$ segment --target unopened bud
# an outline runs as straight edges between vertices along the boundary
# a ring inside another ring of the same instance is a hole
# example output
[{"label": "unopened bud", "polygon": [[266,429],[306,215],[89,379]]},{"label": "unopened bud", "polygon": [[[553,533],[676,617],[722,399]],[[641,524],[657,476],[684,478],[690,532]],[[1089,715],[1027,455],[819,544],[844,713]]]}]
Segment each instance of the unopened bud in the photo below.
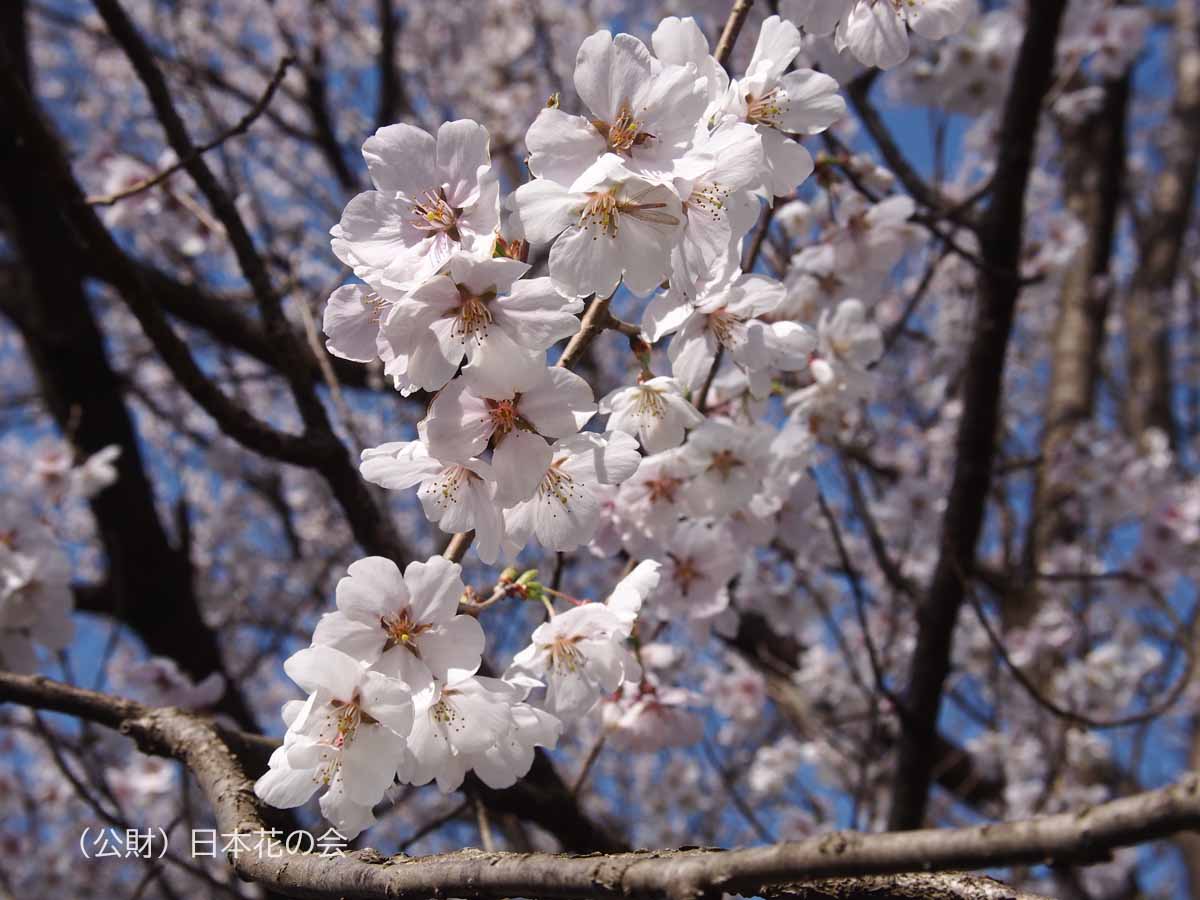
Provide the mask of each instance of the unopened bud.
[{"label": "unopened bud", "polygon": [[538,573],[536,569],[530,569],[521,573],[516,582],[516,588],[524,599],[540,602],[544,595],[543,586],[536,580]]}]

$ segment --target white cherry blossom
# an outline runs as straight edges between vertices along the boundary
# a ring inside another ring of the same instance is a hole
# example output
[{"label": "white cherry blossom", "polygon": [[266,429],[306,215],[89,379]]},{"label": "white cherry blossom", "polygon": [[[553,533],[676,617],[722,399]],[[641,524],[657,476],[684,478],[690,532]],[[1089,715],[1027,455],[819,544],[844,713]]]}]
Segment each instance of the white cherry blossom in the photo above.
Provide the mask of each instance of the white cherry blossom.
[{"label": "white cherry blossom", "polygon": [[864,304],[855,298],[842,301],[834,310],[825,310],[818,321],[818,350],[811,369],[818,381],[827,378],[821,366],[829,366],[833,379],[842,383],[857,395],[864,396],[869,393],[871,378],[868,367],[882,356],[884,348],[882,333],[877,325],[868,319]]},{"label": "white cherry blossom", "polygon": [[899,195],[886,198],[872,206],[856,194],[846,197],[839,212],[843,224],[831,238],[838,270],[846,272],[857,272],[871,280],[881,279],[889,273],[919,235],[918,229],[908,222],[915,212],[915,203],[909,196]]},{"label": "white cherry blossom", "polygon": [[52,650],[60,650],[68,646],[74,635],[74,626],[70,614],[74,604],[70,583],[71,569],[69,561],[53,535],[25,504],[13,499],[0,507],[0,665],[13,671],[34,672],[37,666],[34,643]]},{"label": "white cherry blossom", "polygon": [[456,789],[471,766],[474,756],[483,754],[507,736],[513,727],[513,708],[520,700],[520,691],[500,679],[472,676],[450,686],[435,681],[413,698],[414,718],[407,742],[408,752],[397,772],[401,781],[417,786],[436,780],[443,793]]},{"label": "white cherry blossom", "polygon": [[601,698],[616,691],[623,681],[639,681],[642,669],[626,644],[641,604],[657,585],[659,563],[646,560],[618,584],[607,603],[588,602],[554,616],[534,630],[530,644],[515,656],[510,671],[546,679],[547,689],[544,704],[547,711],[563,719],[576,719],[588,714]]},{"label": "white cherry blossom", "polygon": [[632,386],[615,389],[600,401],[599,412],[609,416],[607,426],[610,430],[626,432],[639,438],[644,448],[651,454],[679,446],[683,442],[686,429],[697,427],[705,418],[684,396],[683,388],[677,379],[667,376],[658,376]]},{"label": "white cherry blossom", "polygon": [[474,546],[481,560],[490,565],[498,558],[503,529],[501,511],[496,502],[496,486],[491,465],[483,460],[446,461],[433,457],[422,440],[407,442],[392,442],[363,451],[360,472],[364,479],[391,490],[402,490],[418,486],[418,498],[428,519],[447,533],[475,531]]},{"label": "white cherry blossom", "polygon": [[630,172],[619,156],[609,153],[601,157],[568,187],[549,179],[536,179],[518,187],[510,197],[512,226],[534,245],[553,242],[548,261],[550,276],[558,290],[567,297],[610,296],[622,281],[634,293],[645,296],[669,276],[671,251],[679,237],[683,221],[681,200],[673,188]]},{"label": "white cherry blossom", "polygon": [[710,419],[691,432],[681,454],[692,463],[695,473],[686,490],[689,507],[696,517],[728,515],[745,506],[760,489],[767,475],[772,431],[764,426],[748,428]]},{"label": "white cherry blossom", "polygon": [[399,123],[381,128],[363,144],[363,154],[376,189],[358,194],[345,208],[340,223],[331,230],[333,252],[366,282],[403,290],[413,288],[438,271],[457,249],[480,250],[489,246],[498,220],[499,182],[491,167],[488,131],[476,122],[464,119],[442,124],[436,138],[414,126]]},{"label": "white cherry blossom", "polygon": [[543,376],[545,349],[578,330],[577,315],[583,302],[558,295],[548,278],[520,280],[531,269],[527,263],[505,258],[478,258],[460,252],[451,257],[445,270],[406,294],[392,306],[382,331],[396,357],[385,369],[406,387],[403,393],[416,389],[439,390],[454,376],[465,355],[468,362],[462,376],[479,391],[509,393],[531,387]]},{"label": "white cherry blossom", "polygon": [[639,685],[626,682],[622,687],[622,695],[615,701],[604,706],[604,718],[606,731],[615,747],[622,750],[648,753],[669,748],[685,747],[698,742],[704,735],[704,721],[694,709],[704,706],[697,694],[681,688],[660,686],[644,681]]},{"label": "white cherry blossom", "polygon": [[939,40],[962,29],[978,10],[976,0],[784,0],[782,13],[814,35],[834,35],[836,49],[848,48],[862,64],[886,69],[892,68],[908,58],[910,47],[908,27],[929,40]]},{"label": "white cherry blossom", "polygon": [[[430,453],[440,458],[466,460],[483,452],[491,441],[496,440],[498,451],[511,435],[538,435],[552,439],[570,436],[579,431],[595,413],[596,407],[590,387],[581,377],[563,368],[542,366],[539,381],[522,392],[492,391],[485,395],[478,393],[463,379],[454,380],[435,398],[425,422],[425,431]],[[531,447],[522,444],[521,451],[532,452]]]},{"label": "white cherry blossom", "polygon": [[380,357],[381,325],[386,319],[398,293],[385,290],[374,290],[363,283],[342,285],[330,295],[324,311],[322,328],[327,338],[325,346],[332,355],[346,360],[368,363]]},{"label": "white cherry blossom", "polygon": [[813,171],[814,163],[808,151],[789,136],[819,134],[845,114],[845,102],[837,93],[839,84],[829,75],[803,68],[786,71],[801,48],[801,38],[794,24],[770,15],[763,23],[755,50],[744,77],[731,83],[723,101],[723,111],[757,127],[769,175],[767,179],[769,190],[776,196],[789,196]]},{"label": "white cherry blossom", "polygon": [[[607,484],[619,484],[634,474],[641,461],[636,441],[625,433],[619,431],[604,434],[580,433],[558,441],[551,447],[549,458],[539,470],[535,493],[504,512],[508,555],[513,556],[533,537],[546,549],[560,551],[571,550],[589,542],[600,524],[602,497],[598,487]],[[514,465],[529,469],[531,461],[509,457]]]},{"label": "white cherry blossom", "polygon": [[568,186],[606,152],[622,157],[632,171],[664,171],[670,168],[671,160],[683,152],[707,103],[706,80],[698,77],[695,65],[670,65],[655,60],[641,41],[627,34],[612,35],[600,30],[584,40],[578,51],[574,80],[576,91],[592,115],[576,117],[556,108],[543,109],[525,135],[531,173]]},{"label": "white cherry blossom", "polygon": [[285,672],[310,696],[300,707],[292,706],[282,755],[272,757],[272,768],[255,786],[260,798],[275,806],[289,807],[303,804],[320,786],[328,786],[338,778],[343,798],[358,807],[369,807],[380,800],[395,778],[397,764],[405,754],[405,740],[414,719],[409,686],[401,680],[367,668],[365,664],[332,647],[314,646],[297,652],[284,663]]},{"label": "white cherry blossom", "polygon": [[672,252],[671,284],[677,291],[694,296],[697,284],[709,272],[723,265],[725,259],[738,253],[738,243],[757,221],[761,204],[755,191],[761,190],[765,166],[760,135],[754,127],[730,118],[712,131],[704,130],[691,149],[677,161],[672,172],[674,186],[683,203],[684,227],[679,243]]},{"label": "white cherry blossom", "polygon": [[691,64],[705,81],[706,99],[710,105],[723,94],[729,83],[729,78],[725,70],[710,53],[707,37],[693,17],[681,18],[672,15],[661,21],[652,34],[652,47],[657,58],[665,63],[682,66]]},{"label": "white cherry blossom", "polygon": [[456,615],[458,603],[465,590],[459,565],[437,555],[424,562],[410,561],[402,576],[396,564],[385,557],[367,557],[352,563],[336,587],[337,611],[323,615],[314,632],[313,644],[328,645],[397,675],[415,690],[435,677],[450,684],[474,674],[480,665],[484,642],[483,630],[476,619],[467,615]]},{"label": "white cherry blossom", "polygon": [[661,618],[681,617],[687,619],[708,620],[721,613],[729,604],[728,583],[738,570],[741,552],[723,528],[693,519],[680,524],[664,542],[661,552],[656,556],[662,564],[661,577],[654,607],[655,613]]},{"label": "white cherry blossom", "polygon": [[750,375],[752,391],[762,397],[769,388],[769,369],[796,370],[804,367],[815,341],[810,331],[791,321],[767,322],[763,319],[784,301],[786,292],[782,284],[763,275],[741,273],[738,268],[715,274],[701,283],[694,302],[673,289],[656,297],[645,309],[643,327],[649,339],[654,340],[665,334],[675,332],[668,350],[673,375],[692,393],[701,389],[715,360],[718,349],[723,348],[732,360]]},{"label": "white cherry blossom", "polygon": [[622,525],[622,539],[631,552],[640,552],[647,538],[653,541],[665,540],[675,529],[681,516],[686,514],[686,487],[694,474],[694,464],[682,455],[682,448],[676,448],[645,458],[634,475],[620,485],[616,500],[616,513]]}]

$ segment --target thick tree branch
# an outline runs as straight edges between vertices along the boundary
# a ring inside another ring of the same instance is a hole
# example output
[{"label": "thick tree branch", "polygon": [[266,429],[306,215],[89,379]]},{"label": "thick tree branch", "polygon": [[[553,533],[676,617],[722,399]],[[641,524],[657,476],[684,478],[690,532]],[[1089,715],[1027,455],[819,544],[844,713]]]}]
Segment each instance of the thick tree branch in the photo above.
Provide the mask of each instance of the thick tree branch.
[{"label": "thick tree branch", "polygon": [[[1114,850],[1200,826],[1200,775],[1190,774],[1172,785],[1074,812],[976,827],[877,834],[836,832],[801,841],[739,850],[658,850],[586,855],[461,851],[424,857],[387,857],[368,849],[337,858],[289,852],[276,844],[255,841],[232,861],[239,876],[296,897],[409,898],[441,897],[494,898],[510,896],[580,898],[641,896],[693,900],[723,892],[765,896],[821,896],[830,879],[919,874],[929,880],[934,872],[996,868],[1027,864],[1059,865],[1103,860]],[[250,782],[226,740],[237,740],[205,718],[174,709],[153,709],[40,678],[0,673],[0,699],[78,716],[118,729],[135,740],[143,751],[177,758],[187,765],[213,807],[221,833],[255,833],[268,830]],[[921,884],[932,891],[935,883],[950,896],[999,898],[1020,896],[998,884],[969,879],[966,886],[955,876]],[[911,882],[896,878],[871,883],[896,896],[913,896]],[[844,886],[832,896],[861,896],[869,892]]]},{"label": "thick tree branch", "polygon": [[989,267],[979,274],[979,298],[963,389],[963,412],[956,439],[956,463],[941,529],[939,556],[928,592],[918,611],[918,633],[906,695],[902,733],[894,779],[890,827],[897,830],[919,828],[925,817],[942,692],[949,670],[952,639],[964,597],[964,580],[972,569],[990,487],[1000,409],[1005,358],[1021,284],[1017,271],[1022,247],[1025,194],[1034,157],[1036,135],[1044,97],[1050,85],[1065,0],[1029,0],[1027,29],[1019,53],[1003,114],[992,199],[980,222],[981,251]]},{"label": "thick tree branch", "polygon": [[[201,616],[186,546],[173,546],[156,507],[155,491],[145,469],[141,445],[108,356],[105,342],[86,296],[83,280],[84,263],[74,243],[60,241],[65,225],[56,206],[45,202],[46,193],[29,148],[7,129],[0,139],[0,197],[27,279],[18,271],[10,282],[0,285],[0,307],[20,331],[48,411],[79,454],[88,456],[111,444],[120,447],[116,482],[89,501],[106,558],[109,611],[137,633],[152,653],[172,657],[188,675],[198,680],[225,669],[218,641]],[[13,63],[7,72],[16,79],[27,77],[23,3],[14,3],[4,11],[0,57]],[[231,685],[222,697],[220,709],[248,728],[256,725],[238,685]]]},{"label": "thick tree branch", "polygon": [[1179,273],[1182,250],[1193,212],[1200,156],[1200,0],[1178,0],[1175,6],[1174,58],[1175,92],[1170,116],[1163,131],[1167,136],[1163,168],[1155,180],[1150,208],[1142,218],[1143,227],[1138,235],[1138,265],[1124,303],[1129,376],[1126,412],[1132,436],[1140,439],[1147,428],[1162,429],[1174,443],[1177,438],[1171,400],[1171,351],[1168,333],[1172,288]]},{"label": "thick tree branch", "polygon": [[[1091,418],[1098,381],[1111,290],[1108,279],[1124,182],[1126,145],[1125,131],[1130,89],[1129,74],[1106,85],[1104,103],[1094,116],[1089,117],[1065,137],[1065,202],[1087,227],[1087,240],[1064,278],[1054,335],[1050,383],[1039,450],[1040,463],[1035,470],[1035,493],[1030,529],[1023,562],[1027,579],[1039,570],[1039,559],[1057,540],[1069,540],[1077,523],[1070,521],[1067,502],[1075,490],[1070,485],[1050,482],[1054,460],[1080,424]],[[1037,608],[1036,591],[1028,588],[1005,604],[1004,615],[1009,624],[1026,625]]]}]

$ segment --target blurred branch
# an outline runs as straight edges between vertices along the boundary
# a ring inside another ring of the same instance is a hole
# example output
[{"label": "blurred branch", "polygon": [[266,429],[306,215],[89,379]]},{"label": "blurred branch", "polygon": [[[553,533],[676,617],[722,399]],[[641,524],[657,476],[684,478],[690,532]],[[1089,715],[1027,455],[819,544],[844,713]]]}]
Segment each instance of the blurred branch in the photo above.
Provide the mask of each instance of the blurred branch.
[{"label": "blurred branch", "polygon": [[886,162],[909,194],[932,213],[941,215],[960,225],[971,226],[969,211],[958,207],[924,179],[904,155],[881,116],[869,99],[869,91],[880,73],[880,69],[871,69],[862,75],[848,82],[845,90],[858,117],[878,147]]},{"label": "blurred branch", "polygon": [[196,155],[186,125],[176,109],[165,80],[149,48],[117,0],[94,0],[95,6],[141,80],[169,142],[186,169],[224,227],[244,277],[253,289],[267,337],[276,349],[279,370],[286,379],[306,429],[297,440],[312,452],[311,465],[324,476],[350,523],[358,542],[370,553],[384,555],[401,562],[411,556],[391,522],[368,491],[342,442],[338,439],[309,374],[310,352],[304,341],[296,335],[283,311],[282,301],[235,204],[201,156]]},{"label": "blurred branch", "polygon": [[[290,67],[294,62],[294,58],[285,56],[280,61],[264,93],[249,111],[232,127],[214,139],[194,149],[193,156],[199,156],[217,147],[233,137],[245,133],[253,122],[265,112]],[[88,197],[86,202],[91,205],[108,206],[135,195],[163,182],[176,172],[185,167],[191,160],[180,159],[158,173],[119,191],[105,195],[96,195]]]},{"label": "blurred branch", "polygon": [[405,92],[401,72],[396,59],[401,24],[393,5],[393,0],[377,0],[380,40],[380,45],[377,63],[379,82],[379,94],[376,115],[376,127],[381,128],[396,121],[401,110],[406,110],[409,104]]},{"label": "blurred branch", "polygon": [[1200,0],[1179,0],[1174,5],[1174,67],[1175,91],[1168,120],[1164,124],[1163,167],[1154,179],[1149,211],[1139,216],[1140,229],[1137,235],[1138,261],[1124,304],[1129,382],[1126,409],[1131,436],[1138,441],[1149,427],[1162,430],[1175,445],[1178,439],[1172,407],[1171,348],[1168,332],[1173,288],[1178,277],[1185,239],[1193,214],[1200,156]]},{"label": "blurred branch", "polygon": [[979,272],[979,298],[964,383],[953,476],[941,529],[938,560],[928,592],[917,611],[918,631],[904,703],[901,738],[893,784],[893,802],[888,826],[898,831],[922,826],[932,777],[937,726],[943,688],[949,672],[953,636],[964,597],[964,579],[972,570],[990,487],[1000,413],[1005,358],[1022,282],[1017,273],[1022,248],[1026,191],[1033,164],[1036,138],[1044,97],[1050,85],[1058,36],[1066,0],[1029,0],[1027,30],[1022,41],[1002,117],[992,200],[979,222],[980,244],[987,269]]},{"label": "blurred branch", "polygon": [[736,0],[725,22],[713,55],[718,64],[728,69],[730,58],[735,44],[753,4],[753,0]]}]

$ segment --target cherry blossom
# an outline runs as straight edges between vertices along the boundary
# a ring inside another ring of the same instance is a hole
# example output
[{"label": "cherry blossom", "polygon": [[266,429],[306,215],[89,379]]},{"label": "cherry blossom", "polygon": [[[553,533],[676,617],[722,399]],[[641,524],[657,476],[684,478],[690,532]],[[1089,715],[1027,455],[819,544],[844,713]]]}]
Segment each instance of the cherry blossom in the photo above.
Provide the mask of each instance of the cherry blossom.
[{"label": "cherry blossom", "polygon": [[652,752],[668,748],[688,746],[699,741],[703,734],[703,721],[692,708],[700,705],[700,699],[693,693],[681,688],[656,686],[643,681],[642,685],[624,684],[618,700],[604,706],[605,729],[616,748],[640,752]]},{"label": "cherry blossom", "polygon": [[600,30],[586,39],[579,48],[574,76],[575,89],[592,116],[573,116],[555,108],[543,109],[526,134],[530,170],[534,175],[569,186],[606,152],[623,157],[631,171],[665,171],[688,143],[707,102],[705,79],[697,77],[696,66],[666,64],[655,60],[641,41],[627,34],[612,35]]},{"label": "cherry blossom", "polygon": [[785,300],[785,290],[780,283],[761,275],[741,273],[737,268],[723,272],[719,271],[701,284],[695,301],[691,302],[673,289],[655,298],[646,308],[642,327],[651,339],[674,332],[669,351],[673,374],[688,391],[697,392],[704,385],[719,348],[723,348],[738,365],[750,374],[752,391],[762,396],[769,387],[767,370],[796,370],[804,367],[815,342],[811,334],[801,325],[788,321],[769,323],[762,320]]},{"label": "cherry blossom", "polygon": [[636,294],[645,295],[655,289],[669,275],[671,251],[682,229],[683,215],[680,198],[672,188],[632,173],[617,154],[606,153],[567,187],[549,179],[537,179],[521,185],[510,197],[513,227],[534,245],[553,242],[549,258],[549,274],[558,290],[567,297],[610,296],[621,282]]},{"label": "cherry blossom", "polygon": [[530,645],[515,655],[510,671],[547,679],[545,709],[557,717],[570,720],[587,715],[602,697],[614,693],[624,681],[639,681],[642,671],[635,657],[625,645],[641,605],[657,585],[659,563],[644,560],[617,585],[606,603],[586,603],[554,616],[534,630]]},{"label": "cherry blossom", "polygon": [[[413,724],[413,706],[408,685],[399,679],[368,669],[353,657],[329,646],[314,646],[297,652],[285,662],[285,671],[310,696],[299,709],[293,709],[282,754],[272,755],[272,769],[256,783],[256,792],[263,801],[282,807],[299,806],[322,785],[328,786],[338,777],[342,802],[367,809],[380,800],[394,778],[405,748],[405,737]],[[347,821],[342,815],[330,817]]]},{"label": "cherry blossom", "polygon": [[382,557],[368,557],[352,563],[337,587],[337,611],[322,616],[313,634],[313,644],[330,646],[395,674],[415,689],[435,677],[450,685],[475,673],[480,665],[485,636],[476,618],[455,614],[465,588],[461,579],[461,566],[435,555],[425,562],[413,561],[406,568],[403,575],[393,561]]},{"label": "cherry blossom", "polygon": [[868,320],[864,305],[856,299],[843,300],[834,310],[827,309],[822,313],[818,323],[818,349],[810,367],[811,373],[818,384],[846,395],[847,399],[866,396],[874,383],[868,367],[882,355],[884,349],[882,333],[876,324]]},{"label": "cherry blossom", "polygon": [[419,785],[435,780],[442,791],[447,792],[457,788],[476,757],[484,754],[509,736],[514,727],[513,708],[520,700],[520,690],[499,679],[473,676],[450,685],[434,682],[413,698],[414,718],[407,745],[409,753],[400,765],[398,774],[401,781]]},{"label": "cherry blossom", "polygon": [[603,398],[599,404],[599,413],[609,415],[607,424],[609,429],[637,436],[646,450],[652,454],[676,447],[683,442],[686,429],[696,427],[705,419],[685,397],[683,388],[677,379],[667,376],[658,376],[629,387],[618,388]]},{"label": "cherry blossom", "polygon": [[62,650],[72,641],[74,628],[70,613],[74,604],[70,587],[71,565],[51,533],[20,501],[12,499],[0,506],[0,658],[5,668],[20,672],[37,671],[34,643],[52,650]]},{"label": "cherry blossom", "polygon": [[908,26],[926,39],[937,40],[961,30],[978,9],[974,0],[907,0],[901,3],[890,0],[785,0],[782,12],[809,32],[818,35],[834,34],[837,49],[848,47],[857,59],[865,65],[889,69],[903,62],[909,54]]},{"label": "cherry blossom", "polygon": [[[538,381],[522,392],[491,391],[486,395],[477,394],[463,378],[452,382],[436,398],[425,421],[426,438],[431,453],[441,458],[467,460],[482,453],[494,437],[499,442],[498,451],[510,437],[541,435],[550,439],[571,436],[583,427],[596,411],[591,389],[580,376],[561,368],[543,366]],[[521,450],[528,452],[531,448],[522,443]]]},{"label": "cherry blossom", "polygon": [[623,527],[622,539],[631,551],[639,553],[642,542],[647,538],[655,541],[664,539],[674,531],[680,519],[687,511],[686,488],[695,472],[694,463],[682,454],[682,448],[676,448],[645,458],[634,475],[621,484],[616,501],[616,512]]},{"label": "cherry blossom", "polygon": [[725,610],[729,602],[727,584],[739,566],[739,551],[723,528],[700,521],[688,521],[679,525],[663,543],[659,560],[662,564],[661,579],[652,610],[659,618],[680,617],[702,620],[710,619]]},{"label": "cherry blossom", "polygon": [[767,184],[774,196],[788,196],[812,173],[814,165],[810,153],[788,135],[807,135],[821,133],[845,114],[845,102],[837,94],[838,84],[831,76],[808,69],[786,70],[802,47],[796,26],[776,15],[764,20],[757,45],[744,78],[731,82],[723,101],[723,111],[757,127],[768,173]]},{"label": "cherry blossom", "polygon": [[362,284],[348,284],[338,288],[330,295],[325,308],[322,327],[327,338],[325,347],[333,356],[356,362],[371,362],[380,356],[381,328],[389,313],[397,294],[386,289],[373,290]]},{"label": "cherry blossom", "polygon": [[418,388],[432,391],[440,389],[455,375],[465,355],[469,363],[462,372],[467,384],[480,392],[509,393],[530,389],[543,377],[545,349],[579,329],[575,315],[582,310],[582,301],[560,297],[548,278],[518,280],[531,269],[526,263],[506,258],[480,259],[458,252],[449,259],[447,271],[433,277],[409,292],[392,306],[382,331],[395,356],[384,370],[405,386],[402,393]]},{"label": "cherry blossom", "polygon": [[360,472],[366,480],[391,490],[402,490],[418,486],[418,497],[427,518],[447,532],[474,531],[476,538],[474,546],[482,561],[491,565],[498,558],[503,529],[501,510],[496,501],[496,485],[491,465],[483,460],[444,461],[431,456],[425,443],[419,440],[408,442],[391,442],[363,451]]},{"label": "cherry blossom", "polygon": [[738,243],[754,224],[759,213],[760,203],[755,193],[763,184],[764,163],[761,137],[753,126],[729,118],[714,130],[703,132],[692,147],[674,164],[673,184],[682,202],[684,229],[678,245],[672,252],[671,284],[676,290],[692,294],[706,273],[723,265],[728,257],[736,256]]},{"label": "cherry blossom", "polygon": [[767,472],[771,432],[763,427],[747,428],[710,419],[691,432],[681,454],[696,472],[686,490],[688,507],[696,517],[727,515],[744,506],[760,489]]},{"label": "cherry blossom", "polygon": [[402,290],[413,288],[438,271],[457,249],[477,250],[490,243],[498,218],[498,181],[491,168],[488,131],[470,119],[443,123],[435,137],[407,123],[385,126],[365,141],[362,152],[376,189],[359,194],[348,203],[339,224],[331,229],[333,252],[364,281]]},{"label": "cherry blossom", "polygon": [[[505,511],[506,542],[510,556],[514,556],[533,536],[545,549],[561,551],[571,550],[589,542],[600,524],[601,497],[597,489],[602,485],[622,483],[634,474],[642,460],[635,440],[622,431],[603,434],[581,433],[555,442],[544,465],[537,472],[536,490]],[[503,479],[502,464],[530,469],[532,462],[507,453],[495,466]],[[522,483],[526,476],[517,475],[508,477],[507,483]]]}]

